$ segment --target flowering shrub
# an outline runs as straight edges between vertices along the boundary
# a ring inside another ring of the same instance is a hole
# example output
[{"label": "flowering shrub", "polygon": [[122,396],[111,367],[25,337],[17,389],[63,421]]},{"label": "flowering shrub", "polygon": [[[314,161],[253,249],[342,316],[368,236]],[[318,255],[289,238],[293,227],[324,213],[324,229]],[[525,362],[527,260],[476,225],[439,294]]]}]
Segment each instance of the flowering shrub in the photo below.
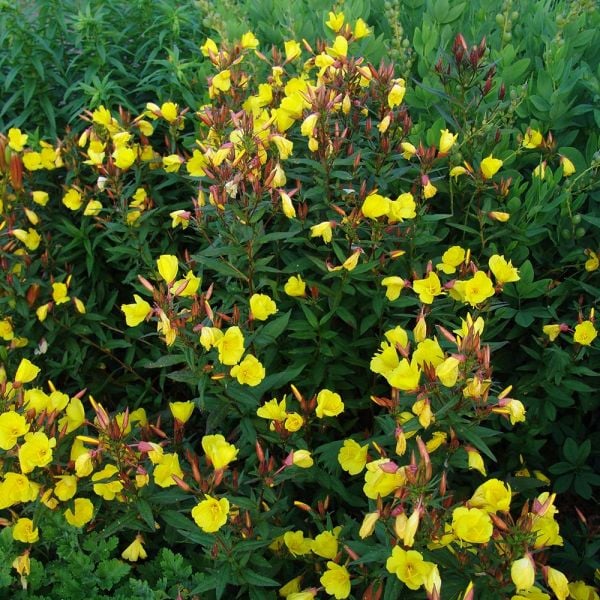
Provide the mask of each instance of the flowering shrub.
[{"label": "flowering shrub", "polygon": [[[458,111],[432,123],[409,99],[414,90],[388,63],[375,67],[353,50],[372,33],[366,22],[331,10],[326,41],[289,40],[268,52],[250,31],[231,44],[206,40],[201,50],[214,71],[208,81],[209,102],[193,112],[175,102],[149,103],[139,116],[101,106],[85,113],[86,130],[52,144],[14,127],[0,138],[3,233],[2,351],[0,441],[2,452],[2,552],[13,569],[0,583],[19,598],[19,585],[40,594],[73,594],[73,582],[59,575],[69,539],[97,597],[190,597],[234,592],[253,598],[481,598],[594,598],[595,589],[563,571],[552,550],[563,545],[559,501],[544,472],[503,463],[506,447],[538,408],[513,387],[515,324],[524,329],[557,310],[527,307],[527,301],[561,288],[556,280],[533,278],[538,247],[529,254],[518,244],[554,218],[559,204],[582,206],[597,184],[598,162],[558,154],[551,131],[495,127],[508,119],[511,92],[498,80],[484,39],[472,46],[457,34],[450,55],[438,61],[433,72]],[[557,338],[572,347],[571,373],[593,378],[593,368],[576,363],[598,357],[593,303],[597,250],[581,247],[572,257],[590,280],[581,282],[581,302],[535,332],[541,352],[562,353]],[[556,464],[553,475],[578,477],[580,494],[599,482],[586,461],[592,448],[568,448],[578,473]],[[538,150],[547,157],[533,169],[529,156]],[[539,213],[538,226],[518,229]],[[44,562],[51,579],[40,576]]]}]

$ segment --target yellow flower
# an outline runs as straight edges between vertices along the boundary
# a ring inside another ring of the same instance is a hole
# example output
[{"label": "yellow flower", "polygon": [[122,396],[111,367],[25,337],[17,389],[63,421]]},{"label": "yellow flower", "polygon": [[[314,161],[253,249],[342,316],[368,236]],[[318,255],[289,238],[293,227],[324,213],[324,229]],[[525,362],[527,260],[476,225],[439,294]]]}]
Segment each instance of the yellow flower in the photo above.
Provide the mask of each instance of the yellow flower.
[{"label": "yellow flower", "polygon": [[317,401],[316,414],[318,418],[323,418],[327,416],[336,416],[343,412],[344,408],[344,405],[340,395],[327,389],[322,389],[317,396]]},{"label": "yellow flower", "polygon": [[224,334],[220,329],[213,327],[207,327],[202,327],[200,337],[200,342],[206,351],[209,351],[212,347],[216,346],[217,342],[222,338]]},{"label": "yellow flower", "polygon": [[136,562],[140,559],[144,559],[147,558],[147,554],[143,546],[143,538],[139,533],[135,538],[133,542],[122,552],[121,556],[122,558],[131,562]]},{"label": "yellow flower", "polygon": [[239,362],[244,352],[244,337],[239,327],[237,326],[232,326],[227,329],[224,335],[215,342],[215,346],[218,350],[219,354],[219,361],[225,365],[234,365]]},{"label": "yellow flower", "polygon": [[257,409],[257,416],[270,420],[283,421],[287,418],[286,405],[286,400],[285,396],[279,403],[275,397]]},{"label": "yellow flower", "polygon": [[503,255],[493,255],[488,262],[490,269],[494,275],[498,284],[502,285],[506,283],[519,281],[520,277],[517,268],[513,267],[512,262],[505,259]]},{"label": "yellow flower", "polygon": [[523,137],[523,148],[533,149],[541,146],[544,139],[539,131],[530,128],[529,126]]},{"label": "yellow flower", "polygon": [[76,498],[74,501],[74,510],[68,509],[64,512],[65,520],[71,525],[75,527],[81,527],[92,520],[94,508],[93,504],[88,498]]},{"label": "yellow flower", "polygon": [[192,401],[178,401],[174,402],[170,402],[169,407],[174,418],[181,423],[186,423],[191,416],[195,407],[195,403]]},{"label": "yellow flower", "polygon": [[310,237],[321,237],[325,243],[331,242],[332,238],[332,225],[330,221],[325,221],[311,227]]},{"label": "yellow flower", "polygon": [[8,137],[9,147],[16,152],[21,152],[27,142],[28,138],[28,134],[23,134],[19,128],[11,128],[8,132]]},{"label": "yellow flower", "polygon": [[383,279],[382,284],[386,289],[386,298],[391,301],[395,300],[399,297],[402,290],[405,286],[405,282],[403,278],[396,276],[391,276]]},{"label": "yellow flower", "polygon": [[560,571],[548,566],[546,569],[546,576],[548,585],[559,600],[566,600],[569,595],[569,583],[567,577]]},{"label": "yellow flower", "polygon": [[461,166],[456,166],[451,169],[449,174],[450,176],[455,178],[456,179],[460,176],[468,173],[468,171],[465,167]]},{"label": "yellow flower", "polygon": [[193,508],[191,513],[192,517],[198,526],[206,533],[213,533],[219,530],[227,521],[230,505],[226,497],[219,500],[209,495],[205,495],[205,499],[200,502]]},{"label": "yellow flower", "polygon": [[587,249],[583,252],[589,257],[586,261],[585,266],[585,271],[592,272],[596,270],[600,267],[600,258],[597,253],[590,249]]},{"label": "yellow flower", "polygon": [[192,157],[187,161],[186,168],[189,174],[193,177],[201,177],[205,175],[205,168],[208,164],[208,161],[204,155],[197,148],[193,152]]},{"label": "yellow flower", "polygon": [[96,494],[108,501],[114,500],[117,494],[121,492],[123,488],[123,485],[119,479],[113,479],[112,481],[108,481],[118,474],[119,470],[115,465],[109,464],[101,470],[92,475],[92,482],[99,482],[93,484],[93,489]]},{"label": "yellow flower", "polygon": [[419,423],[423,428],[427,429],[435,419],[431,409],[431,404],[428,398],[418,400],[412,405],[411,410],[418,418]]},{"label": "yellow flower", "polygon": [[403,358],[396,367],[385,376],[390,386],[401,390],[408,391],[416,390],[419,386],[421,371],[418,365],[414,360],[409,363],[408,359]]},{"label": "yellow flower", "polygon": [[585,346],[589,346],[594,340],[598,334],[592,322],[588,320],[586,320],[580,323],[575,327],[574,338],[573,338],[575,342]]},{"label": "yellow flower", "polygon": [[232,368],[230,374],[232,377],[236,377],[237,381],[241,384],[245,384],[253,387],[259,385],[265,376],[265,370],[261,362],[256,357],[248,353],[240,363]]},{"label": "yellow flower", "polygon": [[160,110],[162,117],[170,123],[174,122],[178,116],[178,105],[175,103],[169,101],[162,104]]},{"label": "yellow flower", "polygon": [[129,169],[136,159],[136,152],[132,149],[126,146],[121,146],[116,148],[112,155],[114,162],[115,166],[120,169],[125,170]]},{"label": "yellow flower", "polygon": [[432,437],[426,444],[426,449],[430,454],[439,448],[442,444],[446,443],[447,439],[447,433],[439,431],[432,432]]},{"label": "yellow flower", "polygon": [[41,161],[41,156],[39,152],[30,151],[23,154],[22,159],[23,164],[27,170],[31,171],[43,169],[44,168]]},{"label": "yellow flower", "polygon": [[236,459],[239,450],[233,445],[227,442],[222,434],[215,434],[213,435],[207,435],[202,438],[201,444],[203,449],[214,468],[216,470],[225,468],[229,463]]},{"label": "yellow flower", "polygon": [[54,492],[55,496],[60,500],[64,502],[72,498],[75,494],[77,490],[77,478],[73,475],[64,475],[59,477],[59,482],[55,485]]},{"label": "yellow flower", "polygon": [[216,44],[211,38],[207,38],[207,39],[200,49],[204,57],[210,57],[210,53],[217,55],[219,52],[218,46]]},{"label": "yellow flower", "polygon": [[498,511],[509,512],[512,495],[510,485],[506,484],[498,479],[490,479],[479,486],[475,491],[469,501],[469,505],[473,507],[478,508],[488,513],[494,513]]},{"label": "yellow flower", "polygon": [[347,57],[348,45],[348,41],[342,36],[338,35],[335,39],[332,47],[327,47],[327,54],[332,57],[336,58],[343,57]]},{"label": "yellow flower", "polygon": [[452,387],[455,385],[458,378],[460,361],[456,358],[451,356],[447,358],[442,362],[436,366],[436,375],[440,382],[446,387]]},{"label": "yellow flower", "polygon": [[543,333],[548,336],[551,342],[557,338],[561,331],[561,325],[557,324],[551,324],[543,326]]},{"label": "yellow flower", "polygon": [[5,341],[9,341],[14,339],[14,334],[11,321],[8,319],[2,319],[0,322],[0,338]]},{"label": "yellow flower", "polygon": [[[173,293],[181,297],[191,297],[195,295],[199,288],[201,282],[201,278],[194,275],[192,271],[189,271],[184,278],[176,281],[170,286]],[[184,284],[185,282],[186,284],[182,291],[178,292]]]},{"label": "yellow flower", "polygon": [[0,414],[0,448],[4,450],[11,450],[17,443],[19,437],[25,435],[29,430],[30,426],[22,415],[11,410],[7,412]]},{"label": "yellow flower", "polygon": [[314,130],[318,121],[319,117],[318,113],[312,113],[306,117],[303,121],[301,125],[301,133],[306,137],[312,137],[314,133]]},{"label": "yellow flower", "polygon": [[437,566],[432,563],[425,561],[421,553],[414,550],[405,550],[399,546],[395,546],[392,551],[392,555],[386,560],[386,568],[390,573],[395,574],[410,590],[416,590],[425,585],[427,580],[431,577],[433,569]]},{"label": "yellow flower", "polygon": [[32,251],[36,250],[39,246],[42,238],[36,230],[32,228],[28,228],[27,233],[24,229],[12,229],[12,235],[24,244],[27,248],[27,249]]},{"label": "yellow flower", "polygon": [[[300,588],[302,577],[301,575],[289,581],[283,586],[279,590],[279,596],[287,599],[291,597],[291,595],[296,595],[300,592]],[[311,598],[314,598],[314,593],[313,595]],[[306,600],[312,600],[308,599]]]},{"label": "yellow flower", "polygon": [[45,207],[49,200],[49,196],[47,192],[43,191],[33,191],[32,194],[32,198],[35,203],[38,204]]},{"label": "yellow flower", "polygon": [[242,35],[241,44],[242,48],[248,48],[253,49],[257,48],[259,44],[258,40],[252,32],[249,31]]},{"label": "yellow flower", "polygon": [[350,594],[351,588],[350,575],[346,568],[342,565],[338,565],[332,561],[327,561],[327,569],[320,578],[320,582],[324,586],[326,593],[338,599],[346,599]]},{"label": "yellow flower", "polygon": [[283,539],[286,547],[293,556],[301,556],[307,554],[311,549],[312,539],[304,539],[304,533],[301,531],[289,531],[284,534]]},{"label": "yellow flower", "polygon": [[417,347],[414,351],[412,357],[411,362],[413,361],[417,363],[419,367],[423,367],[426,364],[430,364],[436,367],[444,361],[444,354],[436,338],[432,339],[426,339],[418,343]]},{"label": "yellow flower", "polygon": [[39,531],[37,527],[34,528],[32,520],[25,518],[20,518],[13,527],[12,534],[13,539],[25,543],[29,544],[37,542],[39,539]]},{"label": "yellow flower", "polygon": [[468,280],[455,283],[455,287],[458,287],[464,302],[471,304],[472,307],[483,302],[494,295],[495,291],[491,280],[484,271],[477,271],[474,276],[474,277]]},{"label": "yellow flower", "polygon": [[51,303],[47,303],[43,305],[42,305],[36,309],[36,315],[39,321],[42,322],[47,318],[48,312],[51,307]]},{"label": "yellow flower", "polygon": [[166,172],[173,173],[178,172],[182,164],[185,162],[183,158],[177,154],[172,154],[162,158],[162,163],[163,167]]},{"label": "yellow flower", "polygon": [[[75,459],[75,470],[77,477],[82,478],[87,476],[91,474],[93,470],[94,466],[92,460],[90,452],[83,449],[83,444],[81,444],[82,449],[81,454],[78,454]],[[77,449],[74,442],[72,452],[77,451]]]},{"label": "yellow flower", "polygon": [[178,271],[178,260],[176,256],[172,255],[161,255],[156,262],[159,273],[163,280],[168,284],[172,283],[175,279],[177,275]]},{"label": "yellow flower", "polygon": [[439,154],[444,154],[448,153],[458,138],[458,134],[453,134],[447,129],[445,129],[440,132],[439,149]]},{"label": "yellow flower", "polygon": [[333,559],[338,552],[338,541],[337,537],[341,528],[337,528],[333,531],[325,531],[316,536],[311,543],[311,548],[312,552],[324,558]]},{"label": "yellow flower", "polygon": [[292,452],[292,464],[300,468],[308,468],[313,467],[314,461],[309,450],[301,449]]},{"label": "yellow flower", "polygon": [[410,158],[416,154],[417,150],[415,146],[409,142],[403,142],[401,143],[402,155],[406,160],[410,160]]},{"label": "yellow flower", "polygon": [[332,30],[337,33],[343,27],[345,17],[343,12],[335,13],[330,11],[328,14],[328,19],[325,24]]},{"label": "yellow flower", "polygon": [[284,287],[284,291],[288,296],[295,297],[301,297],[305,296],[306,291],[306,284],[302,279],[300,275],[296,275],[289,278]]},{"label": "yellow flower", "polygon": [[53,291],[52,292],[52,297],[57,306],[58,305],[68,302],[71,298],[67,295],[68,289],[66,283],[53,283],[52,286]]},{"label": "yellow flower", "polygon": [[503,223],[508,221],[510,218],[510,213],[497,211],[489,211],[488,216],[492,219]]},{"label": "yellow flower", "polygon": [[284,423],[285,429],[290,432],[295,432],[301,429],[304,424],[304,420],[302,416],[296,412],[287,413]]},{"label": "yellow flower", "polygon": [[22,554],[15,558],[12,564],[12,566],[23,579],[30,574],[31,565],[30,564],[29,554],[29,550],[27,550]]},{"label": "yellow flower", "polygon": [[437,264],[436,268],[447,274],[452,274],[456,272],[456,268],[464,262],[466,255],[465,250],[459,246],[451,246],[442,256],[442,262]]},{"label": "yellow flower", "polygon": [[174,475],[180,479],[183,479],[184,475],[180,467],[178,453],[168,453],[161,456],[157,465],[154,470],[154,481],[159,487],[166,488],[177,484],[176,483],[172,476]]},{"label": "yellow flower", "polygon": [[126,318],[126,322],[129,327],[134,327],[143,322],[152,311],[152,307],[138,295],[134,294],[134,304],[125,304],[121,305],[121,309],[124,313]]},{"label": "yellow flower", "polygon": [[363,487],[363,491],[368,498],[376,500],[378,496],[384,497],[392,493],[397,489],[406,483],[406,476],[404,470],[400,468],[394,470],[394,466],[389,459],[379,459],[366,464],[365,483]]},{"label": "yellow flower", "polygon": [[433,197],[437,194],[437,189],[431,182],[427,176],[425,184],[423,186],[423,196],[425,199],[429,199]]},{"label": "yellow flower", "polygon": [[457,507],[452,514],[452,525],[453,531],[457,538],[464,541],[477,544],[487,543],[491,537],[493,530],[493,525],[491,519],[487,513],[477,508]]},{"label": "yellow flower", "polygon": [[97,200],[90,200],[87,204],[84,210],[84,216],[95,216],[99,214],[103,208],[101,202]]},{"label": "yellow flower", "polygon": [[535,566],[533,560],[529,554],[528,554],[520,559],[514,561],[511,566],[511,578],[518,592],[523,591],[527,591],[534,586],[535,580]]},{"label": "yellow flower", "polygon": [[565,156],[561,155],[560,162],[563,168],[563,174],[566,178],[572,175],[577,171],[573,163],[570,159]]},{"label": "yellow flower", "polygon": [[294,40],[284,41],[284,46],[286,58],[286,62],[290,62],[298,58],[301,54],[301,48],[300,43]]},{"label": "yellow flower", "polygon": [[388,214],[390,207],[390,199],[374,192],[365,197],[361,210],[364,216],[368,218],[375,219]]},{"label": "yellow flower", "polygon": [[293,149],[293,142],[282,136],[278,135],[273,135],[270,139],[271,142],[273,142],[277,149],[281,160],[287,160],[292,153]]},{"label": "yellow flower", "polygon": [[173,211],[169,214],[172,220],[171,228],[175,228],[179,225],[181,225],[182,229],[186,229],[189,225],[191,215],[189,211],[181,210],[176,210],[178,211]]},{"label": "yellow flower", "polygon": [[402,347],[406,347],[408,344],[408,335],[406,331],[399,326],[394,327],[396,328],[386,331],[384,335],[387,341],[395,346],[398,344]]},{"label": "yellow flower", "polygon": [[419,301],[425,304],[431,304],[434,298],[442,293],[441,283],[439,278],[435,272],[430,271],[424,279],[413,281],[413,291],[419,295]]},{"label": "yellow flower", "polygon": [[484,319],[480,316],[474,322],[471,315],[471,314],[467,312],[467,316],[466,320],[461,318],[461,328],[453,331],[458,335],[464,337],[468,335],[470,331],[480,336],[482,335],[485,325]]},{"label": "yellow flower", "polygon": [[369,537],[373,534],[376,525],[380,517],[380,514],[377,510],[376,512],[368,513],[364,516],[361,526],[359,530],[359,537],[362,539]]},{"label": "yellow flower", "polygon": [[371,33],[370,29],[362,18],[358,18],[355,23],[353,31],[353,35],[356,40],[361,39],[367,36]]},{"label": "yellow flower", "polygon": [[597,592],[596,588],[586,584],[582,581],[576,581],[568,584],[569,592],[573,600],[600,600],[600,596]]},{"label": "yellow flower", "polygon": [[533,170],[532,175],[542,180],[545,179],[546,171],[547,164],[546,161],[542,161],[541,163],[536,166]]},{"label": "yellow flower", "polygon": [[529,149],[533,149],[538,147],[543,143],[543,137],[540,131],[528,128],[524,136],[522,144],[523,147]]},{"label": "yellow flower", "polygon": [[70,188],[63,197],[62,201],[65,206],[71,210],[75,211],[81,208],[83,202],[81,194],[78,190],[74,188]]},{"label": "yellow flower", "polygon": [[400,105],[404,98],[406,91],[405,79],[397,79],[393,80],[393,84],[389,92],[388,91],[387,101],[389,108],[393,108]]},{"label": "yellow flower", "polygon": [[220,72],[213,77],[209,89],[209,96],[213,98],[218,95],[222,92],[228,92],[231,87],[231,71],[227,69]]},{"label": "yellow flower", "polygon": [[481,161],[480,167],[482,175],[484,179],[488,179],[494,176],[499,170],[503,166],[503,161],[492,157],[494,156],[490,154],[490,155]]},{"label": "yellow flower", "polygon": [[395,200],[389,202],[389,210],[387,214],[390,223],[401,222],[405,219],[412,219],[416,217],[416,204],[413,195],[410,193],[402,193]]},{"label": "yellow flower", "polygon": [[378,125],[377,128],[380,133],[385,133],[388,129],[391,122],[391,117],[390,115],[386,115]]},{"label": "yellow flower", "polygon": [[268,296],[264,294],[253,294],[250,299],[250,308],[253,318],[257,320],[263,321],[277,312],[277,307],[274,301]]},{"label": "yellow flower", "polygon": [[479,471],[483,476],[487,476],[487,474],[482,456],[475,448],[471,447],[467,447],[468,461],[468,469],[473,469]]},{"label": "yellow flower", "polygon": [[292,219],[296,217],[296,211],[294,207],[293,203],[289,195],[281,190],[280,195],[283,214],[289,219]]},{"label": "yellow flower", "polygon": [[11,472],[7,472],[2,482],[0,482],[0,509],[8,508],[14,504],[22,502],[32,502],[39,496],[40,485],[31,481],[24,475]]},{"label": "yellow flower", "polygon": [[53,454],[52,450],[56,444],[56,438],[48,438],[44,432],[39,431],[34,433],[30,432],[25,435],[25,441],[20,447],[18,453],[21,470],[24,474],[31,472],[34,468],[45,466],[51,462]]},{"label": "yellow flower", "polygon": [[368,444],[362,446],[352,439],[346,439],[340,449],[337,457],[342,469],[352,475],[355,475],[361,472],[365,467],[367,459],[368,448]]}]

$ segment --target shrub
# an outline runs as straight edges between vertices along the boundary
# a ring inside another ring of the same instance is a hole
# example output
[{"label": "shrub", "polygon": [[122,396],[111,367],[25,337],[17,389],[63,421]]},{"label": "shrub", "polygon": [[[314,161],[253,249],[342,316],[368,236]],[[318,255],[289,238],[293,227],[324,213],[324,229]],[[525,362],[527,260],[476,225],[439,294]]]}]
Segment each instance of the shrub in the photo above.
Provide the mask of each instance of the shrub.
[{"label": "shrub", "polygon": [[[35,594],[67,597],[76,584],[97,595],[156,597],[235,593],[255,598],[311,598],[320,590],[334,597],[508,597],[567,595],[567,578],[555,567],[567,564],[569,578],[589,578],[595,566],[593,531],[585,526],[559,556],[548,551],[567,535],[547,475],[557,475],[553,487],[589,497],[598,480],[590,464],[591,445],[566,440],[585,433],[584,415],[595,408],[594,398],[575,415],[567,390],[588,395],[598,358],[593,306],[597,295],[597,260],[593,245],[551,248],[561,206],[594,224],[598,160],[569,146],[557,148],[554,133],[518,113],[525,99],[500,77],[494,51],[482,39],[473,45],[457,34],[448,53],[431,62],[426,85],[413,87],[385,62],[376,67],[352,51],[369,35],[367,23],[333,11],[327,16],[328,40],[302,44],[291,39],[268,54],[250,32],[234,43],[205,42],[201,51],[214,69],[207,88],[210,101],[195,113],[168,98],[148,103],[140,115],[98,106],[86,113],[86,129],[53,145],[13,127],[2,138],[0,160],[5,235],[2,336],[4,340],[0,442],[3,453],[2,509],[9,510],[1,550]],[[561,417],[564,459],[549,467],[539,450]],[[75,583],[62,573],[69,560],[87,574]],[[536,400],[541,387],[564,414]],[[7,568],[0,584],[19,597]],[[572,595],[585,594],[585,583],[570,583]]]}]

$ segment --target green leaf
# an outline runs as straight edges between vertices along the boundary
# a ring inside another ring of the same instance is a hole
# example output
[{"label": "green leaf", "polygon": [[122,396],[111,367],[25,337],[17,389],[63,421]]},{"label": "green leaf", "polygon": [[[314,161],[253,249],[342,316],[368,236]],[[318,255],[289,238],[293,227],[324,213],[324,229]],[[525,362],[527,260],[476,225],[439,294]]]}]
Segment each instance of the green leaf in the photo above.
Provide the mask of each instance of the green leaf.
[{"label": "green leaf", "polygon": [[148,526],[150,531],[155,531],[155,522],[150,504],[144,499],[139,499],[135,505],[137,509],[139,514]]},{"label": "green leaf", "polygon": [[139,366],[143,368],[163,368],[186,362],[186,357],[182,354],[175,355],[166,355],[161,357],[156,360],[147,359],[140,361]]},{"label": "green leaf", "polygon": [[259,574],[253,571],[245,569],[241,574],[242,579],[244,582],[254,586],[263,587],[276,587],[280,586],[280,583],[268,577]]}]

